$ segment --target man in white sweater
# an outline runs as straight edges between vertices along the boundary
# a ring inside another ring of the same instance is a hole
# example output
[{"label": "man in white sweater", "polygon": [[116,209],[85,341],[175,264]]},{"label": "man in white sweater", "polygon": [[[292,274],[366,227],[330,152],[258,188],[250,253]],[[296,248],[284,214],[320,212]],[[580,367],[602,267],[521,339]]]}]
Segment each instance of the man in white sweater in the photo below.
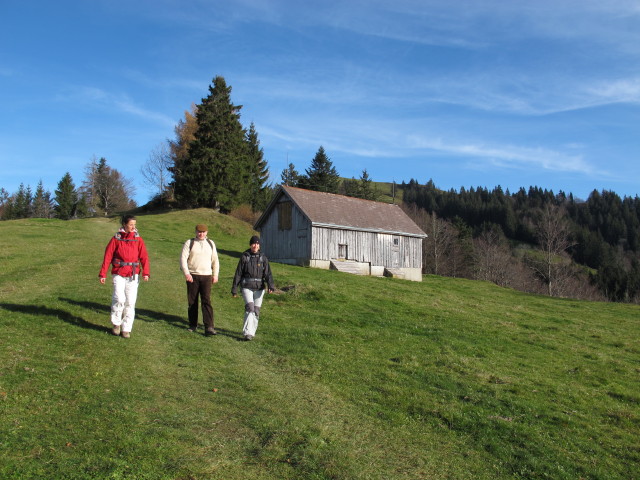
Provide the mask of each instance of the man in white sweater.
[{"label": "man in white sweater", "polygon": [[207,237],[208,229],[205,224],[198,224],[195,229],[196,237],[185,241],[181,253],[180,266],[186,280],[188,300],[188,306],[189,332],[196,332],[198,325],[198,296],[200,300],[206,336],[217,335],[214,326],[214,314],[211,302],[211,285],[218,282],[219,268],[219,262],[215,243]]}]

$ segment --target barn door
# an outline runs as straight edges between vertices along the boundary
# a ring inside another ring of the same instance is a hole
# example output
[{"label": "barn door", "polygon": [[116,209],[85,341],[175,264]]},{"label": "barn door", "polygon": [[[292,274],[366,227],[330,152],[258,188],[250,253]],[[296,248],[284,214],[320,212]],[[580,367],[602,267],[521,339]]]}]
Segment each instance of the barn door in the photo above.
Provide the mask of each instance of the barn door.
[{"label": "barn door", "polygon": [[346,260],[348,257],[348,245],[346,244],[339,244],[338,247],[338,259],[341,260]]},{"label": "barn door", "polygon": [[399,237],[394,237],[393,239],[393,243],[391,247],[391,254],[392,268],[399,268],[400,266],[400,241]]}]

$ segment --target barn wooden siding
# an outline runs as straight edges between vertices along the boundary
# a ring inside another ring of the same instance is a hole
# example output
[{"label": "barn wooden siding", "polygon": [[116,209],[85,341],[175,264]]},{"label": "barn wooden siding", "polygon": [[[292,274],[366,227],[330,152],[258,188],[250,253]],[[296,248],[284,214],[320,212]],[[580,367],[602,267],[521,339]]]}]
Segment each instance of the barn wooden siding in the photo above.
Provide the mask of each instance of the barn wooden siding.
[{"label": "barn wooden siding", "polygon": [[291,229],[282,231],[279,227],[279,210],[275,207],[272,213],[261,227],[261,236],[269,240],[261,247],[269,259],[276,260],[300,260],[304,259],[308,261],[311,255],[311,226],[309,220],[293,204],[288,198],[282,197],[278,203],[282,203],[287,202],[292,205],[291,218]]},{"label": "barn wooden siding", "polygon": [[311,254],[312,259],[326,260],[342,258],[359,262],[366,262],[376,266],[385,266],[395,268],[422,268],[422,243],[421,238],[417,238],[383,233],[322,227],[313,227]]},{"label": "barn wooden siding", "polygon": [[279,209],[275,207],[261,228],[261,236],[268,241],[261,246],[268,258],[275,261],[284,261],[308,264],[309,260],[329,260],[341,258],[368,263],[375,266],[384,266],[396,268],[422,268],[422,239],[408,236],[321,226],[312,226],[310,222],[288,198],[283,196],[278,203],[291,203],[291,228],[283,230],[279,228]]}]

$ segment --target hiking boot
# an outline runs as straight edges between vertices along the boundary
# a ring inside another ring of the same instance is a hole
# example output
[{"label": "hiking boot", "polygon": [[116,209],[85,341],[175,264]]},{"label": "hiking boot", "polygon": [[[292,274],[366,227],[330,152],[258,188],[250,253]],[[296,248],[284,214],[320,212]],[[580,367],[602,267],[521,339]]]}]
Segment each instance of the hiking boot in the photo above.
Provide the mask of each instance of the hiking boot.
[{"label": "hiking boot", "polygon": [[217,333],[215,329],[213,328],[207,328],[205,332],[205,336],[208,336],[217,335]]},{"label": "hiking boot", "polygon": [[197,327],[191,327],[191,326],[187,328],[187,331],[190,332],[195,332],[197,331]]},{"label": "hiking boot", "polygon": [[130,338],[130,332],[124,332],[124,330],[122,333],[122,337],[125,338]]},{"label": "hiking boot", "polygon": [[244,337],[246,341],[250,341],[255,337],[252,335],[245,335]]},{"label": "hiking boot", "polygon": [[120,335],[121,331],[121,326],[116,326],[114,325],[112,329],[112,334],[117,336]]}]

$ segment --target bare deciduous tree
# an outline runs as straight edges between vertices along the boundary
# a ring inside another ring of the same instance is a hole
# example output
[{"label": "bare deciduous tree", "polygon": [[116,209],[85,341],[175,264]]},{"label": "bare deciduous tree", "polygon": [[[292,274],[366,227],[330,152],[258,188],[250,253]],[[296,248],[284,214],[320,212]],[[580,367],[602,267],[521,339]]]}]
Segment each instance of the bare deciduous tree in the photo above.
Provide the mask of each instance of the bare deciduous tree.
[{"label": "bare deciduous tree", "polygon": [[99,161],[94,157],[85,169],[85,179],[82,186],[81,193],[87,203],[91,214],[102,214],[106,216],[118,211],[123,211],[135,207],[135,203],[132,199],[135,189],[131,181],[125,178],[119,171],[108,166],[105,158],[101,158]]},{"label": "bare deciduous tree", "polygon": [[478,238],[474,240],[476,259],[476,278],[482,280],[488,281],[500,286],[507,287],[512,285],[512,281],[513,271],[512,266],[515,262],[502,232],[498,229],[485,230]]},{"label": "bare deciduous tree", "polygon": [[543,280],[547,287],[547,295],[552,296],[562,296],[568,279],[572,277],[571,261],[565,250],[573,245],[570,238],[570,229],[563,209],[547,205],[542,212],[536,223],[537,238],[542,252],[541,258],[529,256],[529,264]]},{"label": "bare deciduous tree", "polygon": [[170,148],[168,144],[163,142],[157,145],[151,152],[147,161],[141,168],[141,173],[146,184],[153,188],[155,192],[155,196],[162,201],[166,197],[171,197],[169,184],[170,176],[169,168],[173,165]]}]

